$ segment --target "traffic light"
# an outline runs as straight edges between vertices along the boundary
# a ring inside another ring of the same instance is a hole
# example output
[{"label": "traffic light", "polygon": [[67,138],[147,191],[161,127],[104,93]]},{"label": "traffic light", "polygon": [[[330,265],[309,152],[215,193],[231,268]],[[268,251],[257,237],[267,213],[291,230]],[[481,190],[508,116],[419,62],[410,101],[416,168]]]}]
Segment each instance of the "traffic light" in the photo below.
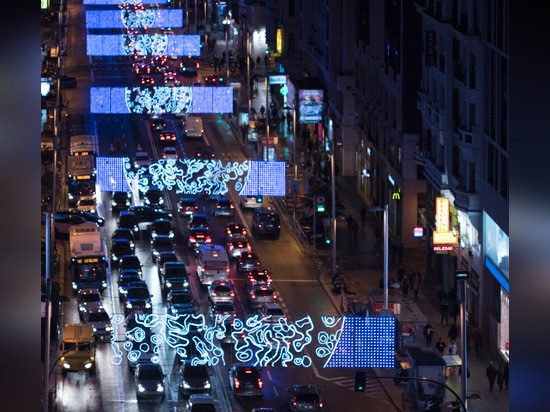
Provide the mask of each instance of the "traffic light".
[{"label": "traffic light", "polygon": [[363,392],[365,391],[366,383],[366,373],[362,371],[358,371],[357,373],[356,371],[355,382],[355,391],[358,392]]},{"label": "traffic light", "polygon": [[325,198],[322,196],[317,196],[316,199],[316,211],[320,213],[325,212]]},{"label": "traffic light", "polygon": [[263,196],[261,195],[257,195],[256,198],[256,203],[263,203]]}]

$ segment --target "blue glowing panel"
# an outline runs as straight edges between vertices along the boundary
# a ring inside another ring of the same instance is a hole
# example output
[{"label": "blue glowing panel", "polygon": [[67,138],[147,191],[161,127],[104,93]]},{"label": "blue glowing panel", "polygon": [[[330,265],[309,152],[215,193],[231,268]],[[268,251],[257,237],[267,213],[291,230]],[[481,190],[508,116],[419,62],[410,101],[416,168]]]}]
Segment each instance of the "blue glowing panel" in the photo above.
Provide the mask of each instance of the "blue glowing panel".
[{"label": "blue glowing panel", "polygon": [[286,196],[286,162],[282,161],[283,162],[250,161],[250,169],[247,178],[241,191],[239,194],[242,196],[254,196],[258,195],[271,196]]},{"label": "blue glowing panel", "polygon": [[200,56],[200,35],[177,35],[169,34],[155,33],[153,34],[93,34],[87,35],[87,56],[129,56],[136,52],[140,55],[149,55],[153,56],[164,55],[189,56]]},{"label": "blue glowing panel", "polygon": [[86,28],[91,29],[115,29],[138,28],[164,28],[168,27],[175,28],[179,28],[183,27],[183,9],[164,9],[152,8],[143,10],[139,9],[117,10],[86,10]]},{"label": "blue glowing panel", "polygon": [[332,354],[324,366],[327,368],[393,368],[395,364],[395,341],[396,321],[394,317],[380,317],[376,316],[364,317],[357,316],[355,317],[345,317],[342,331],[336,346]]},{"label": "blue glowing panel", "polygon": [[233,87],[219,87],[183,86],[174,87],[162,86],[154,86],[152,87],[90,87],[90,107],[91,113],[100,114],[154,114],[167,113],[176,114],[185,111],[189,113],[231,113],[233,109]]},{"label": "blue glowing panel", "polygon": [[102,191],[131,191],[130,186],[126,178],[125,170],[129,169],[131,165],[128,158],[118,157],[97,157],[96,161],[97,175],[97,181]]},{"label": "blue glowing panel", "polygon": [[169,2],[169,0],[83,0],[83,5],[119,5],[126,4],[130,5],[139,4],[165,4]]}]

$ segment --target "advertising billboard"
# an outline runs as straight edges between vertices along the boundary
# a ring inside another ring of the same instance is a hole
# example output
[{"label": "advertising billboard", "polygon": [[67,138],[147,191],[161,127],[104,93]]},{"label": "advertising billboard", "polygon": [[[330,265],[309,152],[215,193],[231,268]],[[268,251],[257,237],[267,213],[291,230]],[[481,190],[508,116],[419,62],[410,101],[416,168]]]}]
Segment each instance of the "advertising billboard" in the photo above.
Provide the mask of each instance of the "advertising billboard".
[{"label": "advertising billboard", "polygon": [[323,104],[323,89],[315,89],[313,90],[299,90],[298,93],[299,115],[299,123],[303,124],[306,123],[316,123],[321,122],[322,118]]}]

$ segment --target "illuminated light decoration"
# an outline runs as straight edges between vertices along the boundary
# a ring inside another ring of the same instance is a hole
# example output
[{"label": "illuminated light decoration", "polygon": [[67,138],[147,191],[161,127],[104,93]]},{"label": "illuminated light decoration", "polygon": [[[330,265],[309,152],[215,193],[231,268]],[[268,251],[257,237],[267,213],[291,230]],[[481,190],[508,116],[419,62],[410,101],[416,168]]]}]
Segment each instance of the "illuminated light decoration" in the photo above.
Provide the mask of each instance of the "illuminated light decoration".
[{"label": "illuminated light decoration", "polygon": [[182,35],[157,33],[153,34],[133,33],[127,33],[123,34],[89,34],[85,37],[87,38],[86,48],[88,56],[131,56],[135,54],[142,56],[164,56],[168,55],[187,56],[200,56],[200,35]]},{"label": "illuminated light decoration", "polygon": [[176,114],[184,112],[189,114],[200,113],[231,113],[233,109],[233,88],[221,86],[217,87],[180,86],[173,87],[160,86],[153,86],[149,87],[90,87],[90,111],[94,114]]},{"label": "illuminated light decoration", "polygon": [[142,4],[147,4],[151,5],[160,4],[166,4],[170,2],[170,0],[83,0],[83,5],[117,5],[121,7],[128,5],[128,6],[132,6]]},{"label": "illuminated light decoration", "polygon": [[114,29],[137,28],[161,28],[168,27],[179,28],[183,27],[183,9],[132,9],[114,10],[86,10],[86,29]]},{"label": "illuminated light decoration", "polygon": [[[283,317],[275,324],[265,323],[257,314],[242,320],[229,315],[223,315],[219,324],[215,326],[208,325],[203,314],[189,314],[176,316],[138,314],[136,318],[136,326],[125,334],[127,340],[133,340],[140,345],[125,343],[121,347],[120,343],[112,339],[111,344],[114,354],[111,358],[113,363],[119,365],[125,356],[130,360],[139,360],[142,354],[152,350],[156,357],[162,344],[176,350],[178,356],[187,359],[193,364],[216,365],[226,365],[225,354],[219,343],[228,335],[232,337],[233,345],[232,353],[239,362],[249,362],[259,367],[268,366],[288,367],[292,366],[311,367],[314,361],[305,351],[310,345],[317,345],[315,353],[320,359],[327,358],[324,368],[394,368],[395,338],[396,320],[392,317],[322,317],[322,329],[317,335],[317,342],[313,340],[312,333],[316,329],[312,318],[309,315],[290,323]],[[122,315],[115,315],[112,319],[115,335],[125,320]],[[226,328],[228,319],[232,321],[232,327],[230,333]],[[190,356],[191,344],[194,353],[198,352],[197,356]],[[155,332],[147,334],[144,329],[149,329]]]}]

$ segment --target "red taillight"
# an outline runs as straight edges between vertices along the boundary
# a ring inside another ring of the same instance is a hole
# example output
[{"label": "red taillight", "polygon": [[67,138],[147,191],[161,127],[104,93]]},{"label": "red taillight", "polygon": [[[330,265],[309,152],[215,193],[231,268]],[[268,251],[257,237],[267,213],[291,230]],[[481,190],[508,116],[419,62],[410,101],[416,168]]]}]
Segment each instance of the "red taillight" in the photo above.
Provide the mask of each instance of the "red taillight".
[{"label": "red taillight", "polygon": [[258,387],[261,388],[263,387],[263,383],[261,379],[262,378],[258,378]]},{"label": "red taillight", "polygon": [[240,383],[238,379],[236,378],[234,378],[234,386],[237,390],[240,386]]},{"label": "red taillight", "polygon": [[319,402],[319,408],[323,408],[323,402]]}]

